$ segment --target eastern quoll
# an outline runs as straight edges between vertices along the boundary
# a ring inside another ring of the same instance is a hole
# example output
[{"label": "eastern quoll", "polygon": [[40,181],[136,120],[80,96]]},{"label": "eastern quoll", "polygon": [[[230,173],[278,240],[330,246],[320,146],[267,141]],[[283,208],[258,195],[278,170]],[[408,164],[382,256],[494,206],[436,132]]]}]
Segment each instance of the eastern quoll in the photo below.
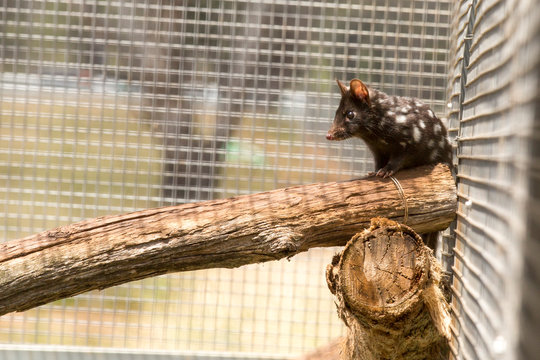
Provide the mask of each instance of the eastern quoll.
[{"label": "eastern quoll", "polygon": [[385,178],[393,175],[401,169],[430,164],[443,163],[451,164],[452,153],[445,126],[429,107],[416,99],[407,97],[390,96],[382,92],[366,86],[363,82],[357,79],[352,79],[348,88],[337,79],[342,96],[341,101],[335,115],[333,125],[325,137],[329,140],[342,140],[352,137],[358,137],[363,139],[373,154],[375,162],[375,173],[370,173]]}]

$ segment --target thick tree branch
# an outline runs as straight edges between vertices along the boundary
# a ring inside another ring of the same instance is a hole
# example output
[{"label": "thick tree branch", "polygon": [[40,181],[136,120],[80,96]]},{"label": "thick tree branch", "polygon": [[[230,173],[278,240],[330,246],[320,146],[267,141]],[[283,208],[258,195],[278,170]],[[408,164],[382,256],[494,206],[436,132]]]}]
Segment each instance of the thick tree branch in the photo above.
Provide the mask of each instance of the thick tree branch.
[{"label": "thick tree branch", "polygon": [[[247,264],[289,257],[313,247],[343,245],[356,233],[369,226],[371,217],[384,217],[403,222],[404,206],[396,187],[390,179],[371,178],[335,183],[323,183],[293,187],[238,197],[146,210],[125,214],[101,217],[61,227],[22,239],[0,244],[0,315],[14,311],[21,311],[52,301],[94,289],[101,289],[134,280],[171,272],[220,267],[232,268]],[[456,192],[453,178],[445,164],[402,171],[397,175],[406,196],[408,205],[408,225],[420,233],[442,230],[450,224],[456,211]]]}]

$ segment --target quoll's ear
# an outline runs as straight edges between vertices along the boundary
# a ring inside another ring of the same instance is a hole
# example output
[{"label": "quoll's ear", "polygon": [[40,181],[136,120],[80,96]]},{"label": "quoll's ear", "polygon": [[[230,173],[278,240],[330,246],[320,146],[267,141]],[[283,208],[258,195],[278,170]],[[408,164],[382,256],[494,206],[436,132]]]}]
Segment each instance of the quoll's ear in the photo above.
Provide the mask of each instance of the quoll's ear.
[{"label": "quoll's ear", "polygon": [[344,95],[348,92],[348,88],[341,82],[337,79],[336,80],[336,81],[340,89],[342,95]]},{"label": "quoll's ear", "polygon": [[350,91],[352,96],[357,99],[366,102],[370,106],[369,92],[367,88],[363,82],[361,80],[357,79],[353,79],[350,83]]}]

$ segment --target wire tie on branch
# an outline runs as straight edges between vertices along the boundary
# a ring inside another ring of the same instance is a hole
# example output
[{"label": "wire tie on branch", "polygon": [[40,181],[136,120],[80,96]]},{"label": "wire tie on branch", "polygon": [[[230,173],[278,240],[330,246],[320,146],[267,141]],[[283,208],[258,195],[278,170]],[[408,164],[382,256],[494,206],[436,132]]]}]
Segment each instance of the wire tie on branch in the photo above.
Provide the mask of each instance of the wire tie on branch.
[{"label": "wire tie on branch", "polygon": [[404,208],[404,215],[403,224],[406,225],[408,220],[408,207],[407,200],[404,193],[402,186],[396,178],[392,176],[390,176],[391,181],[392,180],[396,187],[403,202]]}]

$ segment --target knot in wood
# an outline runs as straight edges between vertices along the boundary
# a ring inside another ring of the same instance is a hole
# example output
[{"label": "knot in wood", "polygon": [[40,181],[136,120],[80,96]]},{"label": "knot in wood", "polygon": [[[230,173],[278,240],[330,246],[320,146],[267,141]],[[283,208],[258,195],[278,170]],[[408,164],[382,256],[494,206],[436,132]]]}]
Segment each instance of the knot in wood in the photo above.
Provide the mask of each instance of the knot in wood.
[{"label": "knot in wood", "polygon": [[275,254],[279,258],[286,256],[291,256],[297,253],[299,248],[298,243],[303,236],[302,234],[294,231],[287,227],[277,227],[260,232],[253,240],[267,243],[270,253]]}]

